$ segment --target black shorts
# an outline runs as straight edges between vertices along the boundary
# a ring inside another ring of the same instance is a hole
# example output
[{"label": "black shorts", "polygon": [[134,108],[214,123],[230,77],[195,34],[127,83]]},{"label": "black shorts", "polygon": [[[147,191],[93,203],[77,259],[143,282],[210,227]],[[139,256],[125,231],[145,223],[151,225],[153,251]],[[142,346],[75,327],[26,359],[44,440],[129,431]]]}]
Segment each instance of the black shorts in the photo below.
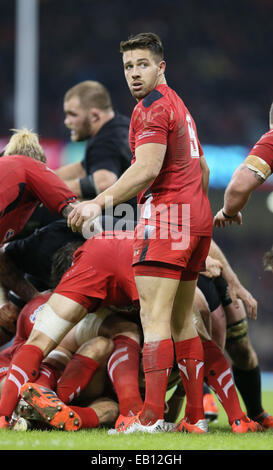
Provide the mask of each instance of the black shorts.
[{"label": "black shorts", "polygon": [[209,278],[201,274],[200,273],[197,284],[200,289],[204,295],[208,303],[211,312],[215,311],[222,303],[223,307],[224,307],[232,303],[232,299],[230,298],[228,289],[228,285],[225,279],[221,275],[215,278]]}]

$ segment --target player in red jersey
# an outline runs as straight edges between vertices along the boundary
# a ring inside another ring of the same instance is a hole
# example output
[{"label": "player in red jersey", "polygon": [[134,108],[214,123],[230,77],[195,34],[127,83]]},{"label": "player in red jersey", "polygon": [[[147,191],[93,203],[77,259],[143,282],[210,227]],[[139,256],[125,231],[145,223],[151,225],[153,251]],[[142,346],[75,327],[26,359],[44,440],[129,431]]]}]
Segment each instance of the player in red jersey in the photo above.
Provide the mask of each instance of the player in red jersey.
[{"label": "player in red jersey", "polygon": [[273,103],[270,108],[269,121],[270,130],[262,136],[250,151],[244,162],[237,168],[233,174],[230,182],[226,189],[224,197],[224,207],[218,211],[214,218],[214,225],[217,227],[225,227],[226,223],[231,224],[235,222],[240,225],[242,222],[242,215],[240,211],[245,207],[253,191],[261,185],[273,173]]},{"label": "player in red jersey", "polygon": [[138,102],[133,112],[130,128],[130,144],[133,155],[132,165],[115,184],[90,202],[83,202],[71,212],[67,223],[75,230],[80,230],[87,218],[95,218],[107,205],[116,205],[138,194],[138,203],[143,205],[140,219],[135,232],[134,255],[133,261],[135,278],[138,290],[141,308],[141,318],[144,335],[143,359],[146,387],[145,403],[140,413],[127,422],[129,432],[136,430],[151,432],[161,426],[164,412],[164,401],[169,372],[172,368],[174,352],[172,338],[174,339],[176,356],[187,397],[187,410],[179,429],[200,433],[207,431],[202,403],[204,351],[192,319],[192,308],[197,278],[208,253],[212,232],[212,214],[207,196],[209,171],[198,138],[193,118],[181,99],[166,83],[162,43],[159,37],[152,33],[143,33],[121,43],[125,76],[131,92]]},{"label": "player in red jersey", "polygon": [[32,214],[37,205],[41,202],[51,211],[67,217],[69,203],[76,201],[77,197],[66,185],[61,179],[54,174],[46,165],[46,157],[36,135],[25,129],[14,133],[6,147],[3,155],[0,159],[0,180],[1,184],[0,197],[0,244],[10,240],[21,231]]}]

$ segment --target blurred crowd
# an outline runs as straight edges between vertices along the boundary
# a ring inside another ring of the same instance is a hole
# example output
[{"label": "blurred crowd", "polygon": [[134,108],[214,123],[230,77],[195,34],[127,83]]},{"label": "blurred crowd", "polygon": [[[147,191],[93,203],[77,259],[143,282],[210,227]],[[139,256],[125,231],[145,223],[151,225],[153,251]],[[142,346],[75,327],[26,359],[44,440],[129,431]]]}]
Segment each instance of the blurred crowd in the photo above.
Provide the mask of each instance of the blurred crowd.
[{"label": "blurred crowd", "polygon": [[[211,0],[207,1],[160,0],[134,1],[116,0],[112,3],[108,0],[40,0],[39,5],[40,30],[39,47],[40,54],[39,77],[39,131],[44,137],[63,138],[67,136],[63,123],[62,101],[65,90],[81,80],[98,79],[109,88],[116,108],[129,116],[135,103],[130,96],[123,76],[119,45],[120,41],[135,33],[142,31],[152,31],[158,33],[164,41],[167,63],[167,83],[182,94],[185,104],[189,106],[197,123],[201,142],[219,144],[251,144],[268,128],[268,110],[273,98],[272,87],[272,73],[270,44],[273,3],[269,0],[240,0],[236,2]],[[1,34],[0,45],[0,72],[1,104],[0,135],[4,136],[13,124],[15,11],[15,1],[3,0],[0,19]]]}]

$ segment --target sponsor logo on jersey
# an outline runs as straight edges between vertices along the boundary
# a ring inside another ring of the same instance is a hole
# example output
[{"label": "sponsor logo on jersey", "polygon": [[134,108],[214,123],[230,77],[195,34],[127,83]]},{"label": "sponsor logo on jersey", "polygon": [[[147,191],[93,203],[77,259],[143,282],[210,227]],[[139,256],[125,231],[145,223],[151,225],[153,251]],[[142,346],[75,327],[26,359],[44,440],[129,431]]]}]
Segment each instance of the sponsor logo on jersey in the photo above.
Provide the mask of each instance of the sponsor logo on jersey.
[{"label": "sponsor logo on jersey", "polygon": [[41,311],[45,304],[40,305],[38,308],[37,307],[34,311],[30,316],[29,318],[30,322],[34,324],[39,313]]}]

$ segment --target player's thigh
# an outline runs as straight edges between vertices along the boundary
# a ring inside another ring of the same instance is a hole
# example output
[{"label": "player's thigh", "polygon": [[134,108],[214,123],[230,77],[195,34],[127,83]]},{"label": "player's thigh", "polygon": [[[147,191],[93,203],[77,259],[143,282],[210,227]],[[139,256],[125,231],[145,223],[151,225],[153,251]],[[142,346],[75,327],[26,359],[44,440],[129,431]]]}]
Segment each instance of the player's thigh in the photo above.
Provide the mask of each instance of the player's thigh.
[{"label": "player's thigh", "polygon": [[84,307],[73,300],[70,299],[58,294],[53,294],[38,315],[33,328],[29,337],[26,343],[39,347],[43,352],[45,357],[64,337],[83,316],[86,315],[87,311]]},{"label": "player's thigh", "polygon": [[135,280],[138,291],[141,310],[141,314],[142,326],[145,327],[145,323],[149,321],[170,321],[175,297],[180,281],[177,279],[160,277],[150,276],[135,276]]}]

